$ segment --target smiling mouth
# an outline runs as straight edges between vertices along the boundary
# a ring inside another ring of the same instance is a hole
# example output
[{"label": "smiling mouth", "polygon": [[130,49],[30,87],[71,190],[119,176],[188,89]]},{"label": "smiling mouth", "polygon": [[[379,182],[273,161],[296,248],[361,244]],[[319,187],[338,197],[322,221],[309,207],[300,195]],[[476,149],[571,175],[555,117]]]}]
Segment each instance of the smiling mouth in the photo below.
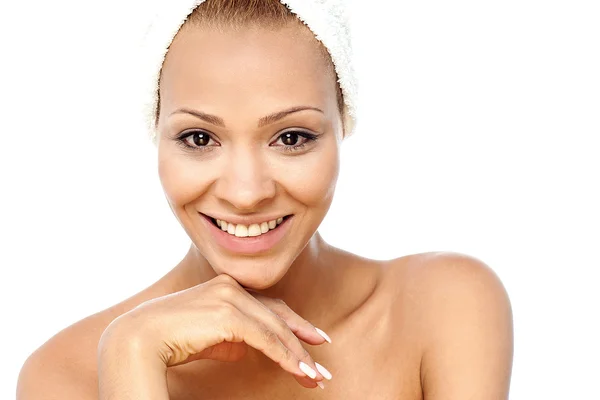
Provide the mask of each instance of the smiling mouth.
[{"label": "smiling mouth", "polygon": [[224,232],[237,237],[255,237],[263,235],[275,230],[288,219],[293,216],[293,214],[287,215],[276,220],[266,221],[259,224],[244,225],[242,224],[234,224],[219,220],[216,219],[204,214],[212,223],[216,227]]}]

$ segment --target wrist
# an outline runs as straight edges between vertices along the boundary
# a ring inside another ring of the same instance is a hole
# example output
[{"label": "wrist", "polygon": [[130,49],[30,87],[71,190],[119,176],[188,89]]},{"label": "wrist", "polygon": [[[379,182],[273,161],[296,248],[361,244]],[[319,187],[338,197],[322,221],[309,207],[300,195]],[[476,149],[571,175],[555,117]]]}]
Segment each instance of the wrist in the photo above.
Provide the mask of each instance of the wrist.
[{"label": "wrist", "polygon": [[107,327],[100,339],[98,347],[97,359],[98,377],[100,393],[100,400],[116,398],[125,400],[144,399],[160,400],[168,398],[166,374],[167,367],[150,344],[147,338],[128,329],[119,322],[115,322]]}]

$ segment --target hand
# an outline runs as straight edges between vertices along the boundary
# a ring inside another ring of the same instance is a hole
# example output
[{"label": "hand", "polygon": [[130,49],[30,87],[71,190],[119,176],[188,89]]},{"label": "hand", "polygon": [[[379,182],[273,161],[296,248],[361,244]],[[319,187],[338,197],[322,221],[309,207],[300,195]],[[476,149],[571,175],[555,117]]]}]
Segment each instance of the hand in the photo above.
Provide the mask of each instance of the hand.
[{"label": "hand", "polygon": [[[131,352],[110,352],[109,347],[117,342],[109,338],[115,338],[120,343],[135,343],[138,349],[136,354],[155,355],[162,367],[176,366],[200,359],[210,359],[224,361],[236,361],[246,355],[248,345],[259,350],[291,374],[304,387],[313,388],[326,376],[330,379],[330,375],[322,366],[317,365],[303,346],[300,340],[313,345],[323,344],[326,340],[319,333],[314,326],[292,311],[283,301],[266,297],[246,290],[229,275],[220,275],[211,280],[188,289],[148,301],[119,317],[106,329],[100,342],[99,361],[103,366],[102,370],[108,372],[118,357]],[[136,365],[140,363],[122,360],[122,365]],[[130,379],[123,381],[131,387],[136,384]],[[147,381],[139,385],[148,385]]]}]

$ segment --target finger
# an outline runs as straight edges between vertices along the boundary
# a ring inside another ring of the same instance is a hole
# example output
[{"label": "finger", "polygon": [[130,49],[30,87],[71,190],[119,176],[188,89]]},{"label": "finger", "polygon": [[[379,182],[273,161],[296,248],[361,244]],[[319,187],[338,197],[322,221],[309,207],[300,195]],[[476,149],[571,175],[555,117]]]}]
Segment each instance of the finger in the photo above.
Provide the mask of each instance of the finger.
[{"label": "finger", "polygon": [[267,297],[259,294],[253,294],[259,301],[265,305],[282,319],[284,320],[294,334],[302,340],[312,345],[319,345],[326,342],[331,343],[330,337],[324,332],[300,316],[289,307],[284,301]]},{"label": "finger", "polygon": [[240,315],[233,319],[233,324],[227,324],[231,331],[231,335],[225,340],[233,342],[243,342],[256,349],[264,354],[294,376],[301,385],[310,388],[315,387],[316,381],[306,376],[308,371],[313,377],[315,373],[310,373],[301,363],[302,361],[296,356],[295,352],[290,349],[280,340],[279,335],[266,325],[254,318],[246,316],[244,312],[240,312]]},{"label": "finger", "polygon": [[[295,336],[308,343],[314,345],[322,344],[325,342],[331,343],[331,340],[327,334],[297,314],[282,300],[270,298],[261,295],[257,295],[257,299],[286,323]],[[328,380],[332,380],[332,374],[321,364],[315,362],[315,367],[319,374]]]},{"label": "finger", "polygon": [[[308,352],[302,345],[297,337],[284,320],[263,303],[258,300],[232,278],[224,275],[216,288],[219,297],[247,316],[249,320],[258,322],[258,328],[266,337],[268,341],[275,341],[270,336],[275,333],[278,340],[286,351],[291,351],[298,361],[298,366],[303,373],[303,375],[320,382],[324,377],[321,373],[322,370],[329,380],[332,376],[321,366],[317,366]],[[316,332],[313,327],[292,311],[283,302],[279,302],[278,307],[283,314],[287,310],[288,319],[295,317],[295,329],[306,330],[306,325],[310,326],[310,330]],[[323,342],[323,338],[314,338],[314,332],[312,340],[319,344]],[[264,352],[265,348],[256,348]],[[305,326],[299,325],[303,320]],[[306,382],[299,382],[306,386]]]},{"label": "finger", "polygon": [[266,326],[270,330],[276,333],[279,339],[285,347],[291,350],[301,362],[305,363],[304,372],[311,378],[318,381],[323,380],[324,376],[320,372],[315,362],[285,321],[264,304],[257,300],[251,296],[251,300],[243,299],[250,304],[244,304],[241,309],[250,317],[259,321]]}]

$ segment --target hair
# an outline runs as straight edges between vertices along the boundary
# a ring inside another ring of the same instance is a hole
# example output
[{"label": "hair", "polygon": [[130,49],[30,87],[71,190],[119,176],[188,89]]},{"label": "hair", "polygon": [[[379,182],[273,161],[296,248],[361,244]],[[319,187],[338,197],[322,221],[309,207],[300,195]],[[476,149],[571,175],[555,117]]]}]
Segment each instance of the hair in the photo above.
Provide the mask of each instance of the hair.
[{"label": "hair", "polygon": [[[190,14],[181,29],[187,26],[209,26],[214,27],[241,28],[251,26],[257,26],[270,29],[279,29],[291,23],[298,23],[308,29],[297,16],[293,13],[279,0],[205,0]],[[335,77],[338,110],[343,116],[344,102],[343,95],[336,70],[330,54],[325,46],[315,38],[315,42],[317,43],[325,61],[329,66]],[[158,90],[157,96],[158,100],[155,123],[158,123],[160,111],[160,95]],[[162,67],[159,76],[159,86],[162,73]]]}]

